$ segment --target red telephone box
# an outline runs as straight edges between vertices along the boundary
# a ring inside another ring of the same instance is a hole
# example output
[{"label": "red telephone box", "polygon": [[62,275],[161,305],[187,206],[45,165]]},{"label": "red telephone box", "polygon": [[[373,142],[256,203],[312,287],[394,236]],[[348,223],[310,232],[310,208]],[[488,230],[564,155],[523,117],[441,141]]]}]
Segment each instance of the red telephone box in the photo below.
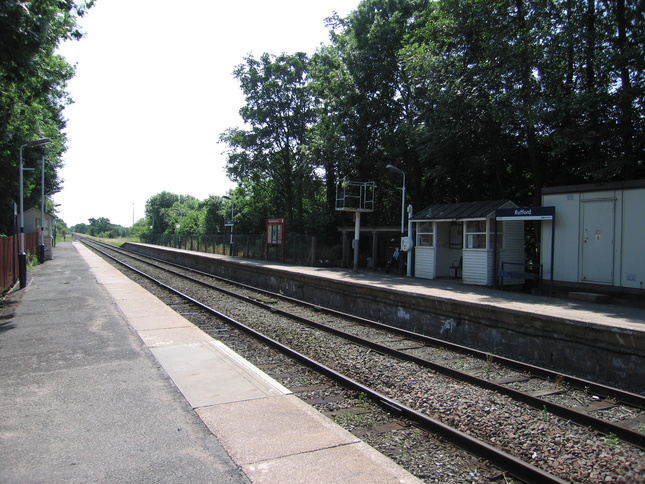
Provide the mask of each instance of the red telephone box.
[{"label": "red telephone box", "polygon": [[285,219],[266,219],[266,258],[268,261],[269,255],[269,248],[271,245],[276,246],[281,246],[282,250],[281,251],[282,262],[285,262],[286,229]]}]

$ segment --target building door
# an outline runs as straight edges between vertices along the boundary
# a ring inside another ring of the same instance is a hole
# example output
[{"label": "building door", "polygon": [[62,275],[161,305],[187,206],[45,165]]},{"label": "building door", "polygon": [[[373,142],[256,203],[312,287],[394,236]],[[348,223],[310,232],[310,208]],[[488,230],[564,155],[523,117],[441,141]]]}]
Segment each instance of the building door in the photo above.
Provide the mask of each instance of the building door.
[{"label": "building door", "polygon": [[586,282],[602,283],[609,284],[613,283],[614,249],[614,233],[615,199],[599,199],[597,200],[582,200],[582,242],[581,281]]}]

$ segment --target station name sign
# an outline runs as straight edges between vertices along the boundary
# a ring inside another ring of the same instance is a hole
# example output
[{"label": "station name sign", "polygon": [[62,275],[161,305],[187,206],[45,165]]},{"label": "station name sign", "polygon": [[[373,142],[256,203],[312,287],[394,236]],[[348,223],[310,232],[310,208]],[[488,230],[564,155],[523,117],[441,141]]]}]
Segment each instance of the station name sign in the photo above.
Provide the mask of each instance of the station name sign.
[{"label": "station name sign", "polygon": [[554,205],[549,207],[525,207],[511,208],[497,209],[495,212],[495,216],[496,220],[553,220],[555,216],[555,209]]}]

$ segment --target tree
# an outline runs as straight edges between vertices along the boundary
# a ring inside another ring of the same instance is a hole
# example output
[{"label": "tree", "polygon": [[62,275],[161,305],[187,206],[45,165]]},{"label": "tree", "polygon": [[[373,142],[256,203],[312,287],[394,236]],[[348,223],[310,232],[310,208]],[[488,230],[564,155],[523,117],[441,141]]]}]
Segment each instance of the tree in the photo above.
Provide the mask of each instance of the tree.
[{"label": "tree", "polygon": [[165,216],[169,226],[166,233],[175,233],[195,235],[201,233],[201,227],[203,224],[203,215],[201,209],[201,203],[195,197],[188,195],[183,195],[166,211]]},{"label": "tree", "polygon": [[99,219],[91,218],[89,220],[89,227],[88,234],[92,236],[102,237],[106,236],[112,232],[113,226],[108,218],[102,217],[97,218]]},{"label": "tree", "polygon": [[[415,145],[418,115],[415,103],[415,92],[402,62],[401,52],[407,37],[415,29],[416,19],[432,3],[426,0],[365,0],[346,19],[335,17],[329,20],[334,28],[332,40],[336,54],[329,49],[319,52],[319,58],[330,71],[324,73],[320,67],[314,72],[324,95],[323,106],[332,106],[331,116],[323,115],[318,128],[329,135],[329,127],[340,130],[335,144],[343,149],[344,161],[337,168],[338,177],[362,181],[377,180],[381,189],[376,193],[381,210],[373,215],[374,222],[395,222],[400,212],[400,198],[396,190],[401,181],[384,168],[389,164],[396,165],[410,174],[412,199],[421,189],[422,171]],[[325,145],[330,148],[334,143],[329,138]],[[319,133],[316,140],[324,140]]]},{"label": "tree", "polygon": [[204,234],[218,234],[223,232],[225,221],[230,219],[230,203],[221,197],[217,196],[211,196],[202,202],[203,220],[203,225],[201,231]]},{"label": "tree", "polygon": [[[643,61],[642,48],[643,16],[636,15],[637,5],[631,2],[630,14],[621,14],[621,3],[614,10],[611,4],[584,0],[569,0],[555,3],[542,0],[441,0],[425,13],[423,26],[413,33],[404,51],[406,68],[417,86],[425,91],[421,125],[424,132],[419,147],[424,157],[434,159],[439,168],[438,175],[455,194],[491,198],[512,198],[520,203],[539,204],[542,185],[623,179],[643,175]],[[629,33],[621,37],[621,26]]]},{"label": "tree", "polygon": [[279,56],[263,54],[259,60],[249,55],[233,74],[239,81],[245,97],[245,104],[240,110],[240,114],[251,129],[231,128],[221,135],[220,140],[228,145],[227,158],[227,172],[234,181],[249,180],[253,182],[253,196],[263,200],[269,206],[274,216],[285,215],[297,230],[304,230],[306,199],[311,191],[316,189],[316,176],[312,167],[299,149],[304,143],[308,127],[313,120],[312,99],[307,85],[308,59],[304,52],[291,55],[283,54]]},{"label": "tree", "polygon": [[160,193],[151,197],[146,201],[145,210],[145,215],[150,221],[152,233],[158,234],[163,233],[172,233],[174,228],[168,215],[170,210],[179,200],[180,196],[166,191]]},{"label": "tree", "polygon": [[79,223],[71,227],[70,232],[75,233],[84,234],[88,234],[89,232],[89,227],[87,224],[83,223]]},{"label": "tree", "polygon": [[248,210],[243,217],[260,224],[263,218],[286,214],[295,219],[294,228],[333,226],[335,185],[344,178],[377,181],[377,211],[367,223],[398,223],[400,179],[384,169],[392,163],[407,173],[409,199],[418,207],[429,203],[509,198],[521,204],[539,204],[542,186],[628,179],[645,176],[645,19],[642,0],[595,1],[590,0],[365,0],[346,18],[330,18],[332,45],[321,48],[308,63],[285,55],[277,57],[266,54],[259,60],[249,57],[235,72],[247,100],[241,112],[249,127],[230,129],[220,137],[228,146],[228,174],[239,182],[240,204]]},{"label": "tree", "polygon": [[[13,223],[11,201],[18,203],[19,190],[17,176],[20,147],[29,141],[46,137],[54,141],[47,149],[46,193],[52,193],[60,189],[61,182],[57,177],[57,170],[63,165],[60,156],[65,150],[66,137],[63,131],[65,124],[63,109],[70,101],[65,85],[74,73],[73,69],[61,56],[54,54],[58,44],[64,40],[78,39],[82,36],[77,26],[77,20],[94,4],[93,0],[82,2],[47,0],[28,2],[17,0],[4,0],[0,6],[0,119],[0,201],[0,232],[11,232]],[[26,172],[24,187],[25,204],[36,204],[39,198],[39,190],[32,189],[41,183],[35,179],[35,174]],[[24,166],[34,168],[43,151],[35,149],[26,149],[24,153]]]}]

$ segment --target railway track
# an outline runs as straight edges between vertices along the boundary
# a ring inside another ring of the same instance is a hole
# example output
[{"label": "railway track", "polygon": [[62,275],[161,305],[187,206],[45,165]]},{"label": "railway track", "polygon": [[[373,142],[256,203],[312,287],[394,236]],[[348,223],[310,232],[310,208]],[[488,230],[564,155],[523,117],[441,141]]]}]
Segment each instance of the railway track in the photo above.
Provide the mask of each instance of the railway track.
[{"label": "railway track", "polygon": [[[136,256],[130,260],[132,265],[156,264],[155,270],[175,278],[198,279],[203,290],[214,291],[260,309],[269,316],[263,319],[287,318],[292,323],[268,324],[258,321],[267,344],[289,353],[291,357],[314,367],[317,359],[324,363],[317,370],[338,381],[348,374],[342,384],[382,404],[394,414],[437,434],[526,482],[557,482],[568,479],[578,482],[590,482],[603,475],[598,464],[613,468],[609,473],[614,482],[629,482],[638,475],[645,459],[643,425],[645,402],[640,396],[526,365],[330,310],[305,304],[283,296],[216,279],[209,275]],[[398,366],[399,376],[374,382],[365,368]],[[346,363],[329,358],[324,352],[344,352],[350,345],[354,348]],[[436,380],[441,380],[439,388],[448,389],[457,397],[445,397],[446,392],[436,393]],[[324,350],[330,337],[343,343],[335,343],[337,350]],[[503,423],[496,431],[491,431],[491,418]],[[458,406],[459,411],[449,411],[446,401]],[[110,251],[119,251],[124,258],[133,256],[110,246]],[[552,441],[559,451],[548,448],[545,441]],[[577,451],[570,441],[584,442]],[[594,412],[605,412],[604,418],[595,418]],[[469,390],[455,389],[456,381]],[[435,385],[428,385],[427,379],[435,380]],[[248,310],[237,308],[241,315]],[[522,387],[530,387],[530,391],[522,391]],[[248,327],[247,332],[258,332]],[[433,393],[425,387],[434,387]]]}]

